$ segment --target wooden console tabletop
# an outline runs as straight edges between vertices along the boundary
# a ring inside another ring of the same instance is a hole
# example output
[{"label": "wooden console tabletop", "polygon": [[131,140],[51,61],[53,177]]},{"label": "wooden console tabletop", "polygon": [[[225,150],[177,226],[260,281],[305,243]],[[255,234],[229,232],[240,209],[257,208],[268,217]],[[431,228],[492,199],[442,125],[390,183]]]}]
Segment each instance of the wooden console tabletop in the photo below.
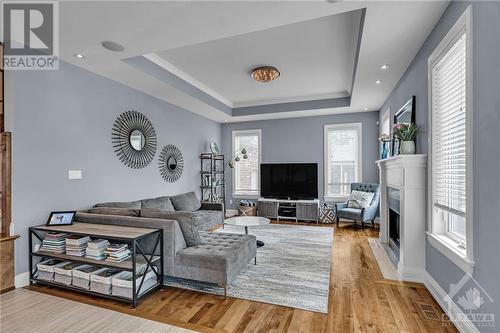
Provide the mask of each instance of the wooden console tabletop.
[{"label": "wooden console tabletop", "polygon": [[135,239],[157,232],[157,229],[130,227],[115,225],[84,223],[75,223],[71,225],[51,226],[43,225],[32,227],[33,230],[56,232],[62,232],[80,235],[89,235],[106,238]]}]

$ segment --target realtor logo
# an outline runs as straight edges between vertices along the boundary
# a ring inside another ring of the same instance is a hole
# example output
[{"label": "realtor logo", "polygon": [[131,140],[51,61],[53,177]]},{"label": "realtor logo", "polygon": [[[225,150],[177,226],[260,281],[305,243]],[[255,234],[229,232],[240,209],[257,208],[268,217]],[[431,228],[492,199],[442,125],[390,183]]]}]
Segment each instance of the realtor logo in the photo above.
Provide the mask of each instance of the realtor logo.
[{"label": "realtor logo", "polygon": [[4,53],[4,68],[10,70],[53,70],[58,69],[58,6],[57,2],[19,2],[3,2],[2,6]]},{"label": "realtor logo", "polygon": [[[463,322],[471,322],[477,327],[495,327],[495,314],[482,311],[483,306],[487,303],[494,303],[494,300],[490,296],[474,278],[468,274],[465,274],[459,282],[450,284],[449,292],[443,300],[449,313],[443,316],[444,321],[450,320],[456,323]],[[460,311],[454,308],[454,299],[456,299]]]}]

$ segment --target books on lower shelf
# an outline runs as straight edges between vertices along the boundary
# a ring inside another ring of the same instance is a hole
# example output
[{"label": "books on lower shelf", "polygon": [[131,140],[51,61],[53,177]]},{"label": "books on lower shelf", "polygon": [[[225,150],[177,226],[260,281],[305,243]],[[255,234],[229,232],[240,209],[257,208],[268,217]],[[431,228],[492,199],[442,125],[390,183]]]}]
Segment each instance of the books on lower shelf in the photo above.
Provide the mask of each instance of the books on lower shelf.
[{"label": "books on lower shelf", "polygon": [[106,249],[109,245],[110,244],[108,240],[104,239],[95,239],[87,243],[87,246],[85,256],[87,258],[97,260],[104,260],[106,257],[105,251]]},{"label": "books on lower shelf", "polygon": [[65,252],[65,239],[70,235],[66,233],[51,232],[47,232],[44,237],[44,239],[42,242],[41,250],[58,254],[61,254]]},{"label": "books on lower shelf", "polygon": [[87,244],[90,240],[90,237],[86,236],[71,235],[67,237],[66,236],[65,242],[66,240],[66,254],[69,255],[76,256],[80,256],[80,257],[85,255]]},{"label": "books on lower shelf", "polygon": [[106,248],[105,252],[106,256],[106,261],[115,262],[120,262],[125,260],[131,257],[131,252],[128,248],[127,244],[111,244]]}]

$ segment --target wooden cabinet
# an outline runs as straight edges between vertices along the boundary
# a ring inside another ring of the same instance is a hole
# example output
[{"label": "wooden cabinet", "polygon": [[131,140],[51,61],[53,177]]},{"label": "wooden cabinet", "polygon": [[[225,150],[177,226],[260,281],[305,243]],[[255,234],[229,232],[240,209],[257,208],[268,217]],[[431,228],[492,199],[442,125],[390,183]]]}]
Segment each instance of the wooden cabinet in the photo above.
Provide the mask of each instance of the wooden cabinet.
[{"label": "wooden cabinet", "polygon": [[0,42],[0,130],[1,134],[0,139],[0,293],[8,291],[14,288],[14,241],[18,236],[10,236],[11,214],[11,132],[5,132],[4,121],[5,110],[4,89],[3,52],[3,46]]},{"label": "wooden cabinet", "polygon": [[258,201],[258,215],[263,217],[272,218],[277,218],[278,203],[273,201]]},{"label": "wooden cabinet", "polygon": [[297,203],[296,207],[297,213],[297,219],[300,220],[316,220],[316,222],[319,218],[319,209],[318,204],[314,203]]}]

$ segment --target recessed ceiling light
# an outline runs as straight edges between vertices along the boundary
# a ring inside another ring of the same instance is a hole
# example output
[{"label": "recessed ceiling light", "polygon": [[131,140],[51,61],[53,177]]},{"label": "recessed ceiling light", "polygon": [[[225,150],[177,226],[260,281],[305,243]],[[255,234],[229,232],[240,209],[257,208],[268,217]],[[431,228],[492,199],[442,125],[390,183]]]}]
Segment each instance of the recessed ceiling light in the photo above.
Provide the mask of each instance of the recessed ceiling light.
[{"label": "recessed ceiling light", "polygon": [[113,41],[102,41],[101,44],[103,47],[111,51],[117,52],[121,52],[124,51],[125,47],[120,44]]},{"label": "recessed ceiling light", "polygon": [[363,109],[366,111],[369,109],[366,107]]},{"label": "recessed ceiling light", "polygon": [[390,68],[390,65],[388,64],[384,64],[380,66],[381,71],[382,70],[386,70]]},{"label": "recessed ceiling light", "polygon": [[383,83],[383,81],[382,80],[378,80],[374,83],[379,84]]},{"label": "recessed ceiling light", "polygon": [[73,56],[77,58],[82,59],[86,57],[82,54],[78,53],[74,53]]}]

